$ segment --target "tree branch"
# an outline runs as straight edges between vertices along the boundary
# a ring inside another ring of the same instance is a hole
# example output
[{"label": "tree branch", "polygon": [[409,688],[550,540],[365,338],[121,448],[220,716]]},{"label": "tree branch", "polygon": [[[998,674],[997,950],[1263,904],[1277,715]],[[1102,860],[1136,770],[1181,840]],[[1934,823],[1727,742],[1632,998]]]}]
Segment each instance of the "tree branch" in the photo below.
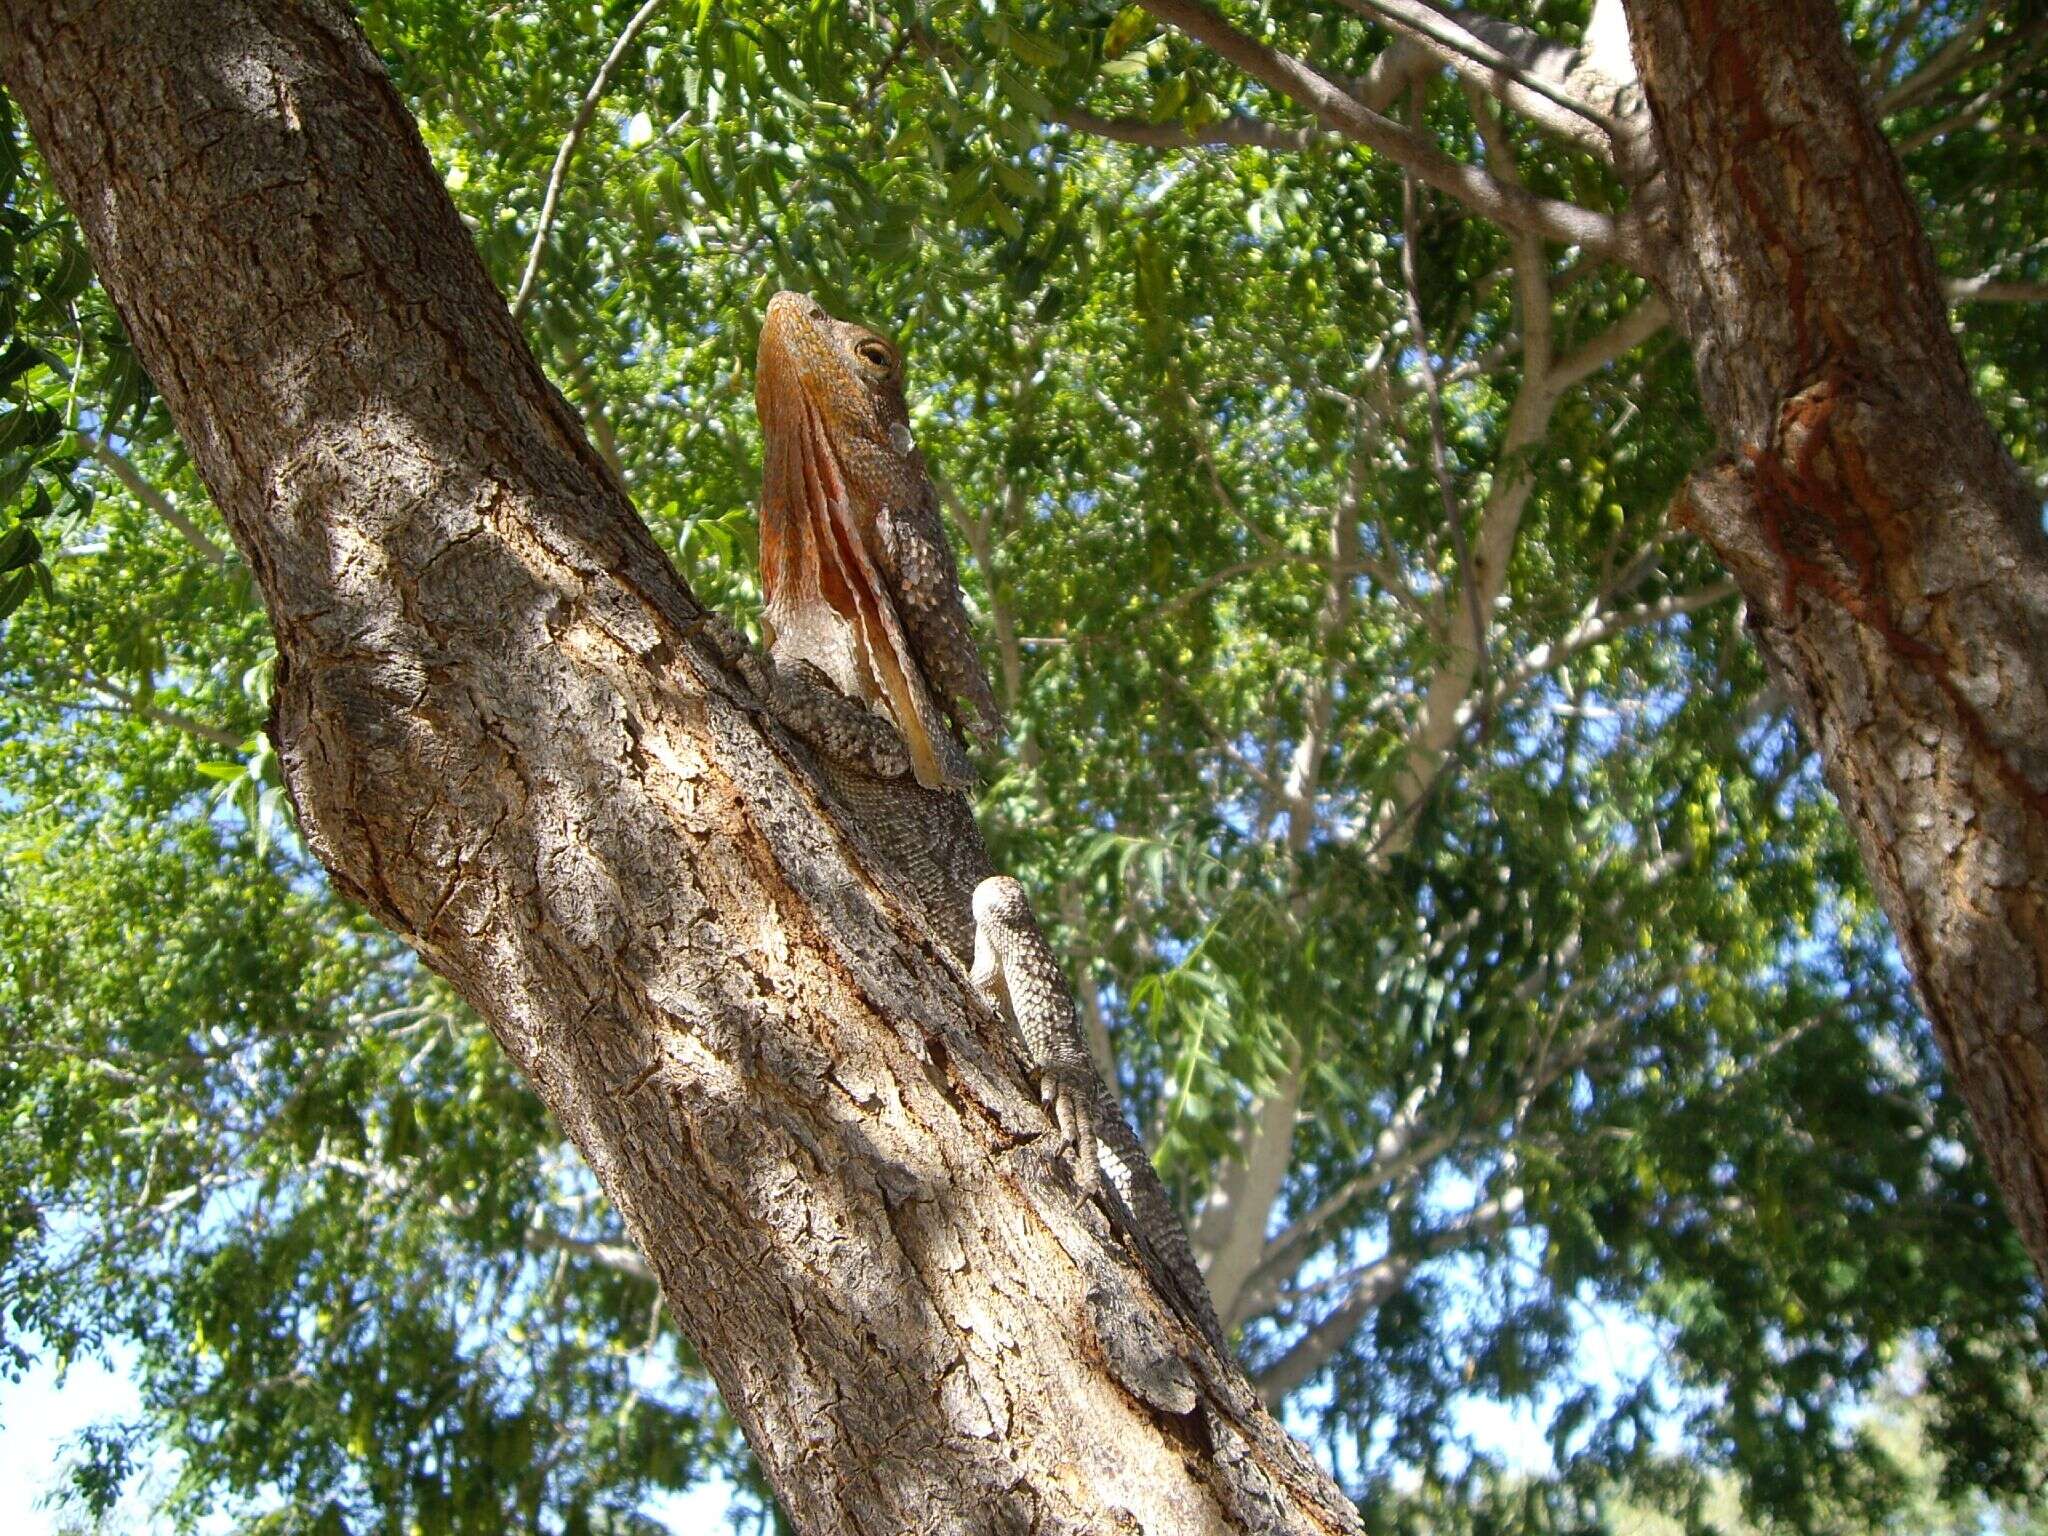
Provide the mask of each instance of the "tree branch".
[{"label": "tree branch", "polygon": [[1249,759],[1227,733],[1212,720],[1193,687],[1172,668],[1162,668],[1158,674],[1185,703],[1217,753],[1234,766],[1265,795],[1276,798],[1281,792],[1281,786],[1265,768]]},{"label": "tree branch", "polygon": [[1247,116],[1234,116],[1196,127],[1178,123],[1157,123],[1141,119],[1107,118],[1079,109],[1063,109],[1053,112],[1051,121],[1072,130],[1138,146],[1162,149],[1256,147],[1274,151],[1293,151],[1346,146],[1350,142],[1343,134],[1315,127],[1290,127]]},{"label": "tree branch", "polygon": [[1958,128],[1987,120],[1983,114],[2030,77],[2029,73],[2048,43],[2048,22],[2039,24],[1994,43],[1975,63],[1982,65],[2008,52],[2023,38],[2030,44],[2020,58],[2004,66],[1993,81],[1964,102],[1949,107],[1940,118],[1896,141],[1895,149],[1902,157]]},{"label": "tree branch", "polygon": [[515,320],[522,316],[530,300],[570,162],[610,82],[610,78],[630,46],[665,0],[646,0],[639,10],[630,18],[601,65],[584,96],[559,149],[548,180],[535,234],[518,288],[510,307]]},{"label": "tree branch", "polygon": [[1639,239],[1610,216],[1504,184],[1480,169],[1450,157],[1431,139],[1361,104],[1330,78],[1303,60],[1242,34],[1200,0],[1142,0],[1146,11],[1206,46],[1273,91],[1296,102],[1330,128],[1384,155],[1483,217],[1511,228],[1586,249],[1646,273],[1650,263]]},{"label": "tree branch", "polygon": [[141,505],[172,528],[205,560],[217,569],[224,569],[230,561],[229,554],[177,508],[164,493],[145,479],[131,460],[100,438],[88,432],[74,429],[77,435]]},{"label": "tree branch", "polygon": [[[1082,1202],[1040,1136],[1047,1122],[1014,1040],[975,995],[744,688],[694,600],[531,355],[375,53],[344,9],[223,0],[125,0],[109,7],[0,0],[0,70],[87,242],[93,263],[260,584],[280,644],[274,742],[310,853],[475,1009],[585,1161],[659,1279],[671,1316],[727,1390],[782,1507],[800,1529],[935,1529],[1021,1508],[1047,1532],[1098,1528],[1107,1495],[1073,1473],[1073,1444],[1113,1446],[1129,1516],[1152,1529],[1249,1506],[1277,1530],[1356,1530],[1356,1513]],[[209,153],[194,157],[178,130],[203,110]],[[862,1412],[844,1414],[846,1362],[857,1362]],[[1176,1426],[1198,1411],[1213,1434],[1197,1447]],[[961,1402],[998,1410],[962,1434]],[[998,1308],[1001,1340],[972,1325]]]},{"label": "tree branch", "polygon": [[1977,42],[1997,16],[2000,6],[1994,0],[1961,27],[1955,35],[1909,75],[1882,91],[1874,105],[1879,116],[1887,116],[1905,109],[1943,84],[1964,68]]},{"label": "tree branch", "polygon": [[[1445,529],[1452,543],[1466,599],[1472,634],[1479,638],[1477,660],[1481,678],[1486,668],[1484,645],[1485,622],[1471,548],[1466,533],[1462,508],[1450,475],[1446,427],[1439,379],[1426,328],[1415,248],[1419,241],[1418,197],[1413,172],[1404,172],[1402,182],[1402,215],[1403,237],[1400,263],[1408,323],[1418,359],[1426,406],[1432,475],[1437,486]],[[1413,117],[1418,124],[1422,115],[1419,86]]]},{"label": "tree branch", "polygon": [[1459,19],[1422,0],[1342,0],[1355,13],[1388,26],[1463,79],[1483,89],[1545,131],[1612,159],[1617,125],[1607,115],[1466,28]]},{"label": "tree branch", "polygon": [[[1544,437],[1561,393],[1554,385],[1552,296],[1545,253],[1537,236],[1524,231],[1512,236],[1524,375],[1503,430],[1495,477],[1480,514],[1472,564],[1478,599],[1472,610],[1485,619],[1502,591],[1524,512],[1535,488],[1535,476],[1523,453]],[[1393,793],[1379,804],[1370,823],[1370,861],[1377,866],[1404,847],[1413,830],[1414,816],[1436,784],[1467,717],[1469,698],[1480,671],[1485,632],[1473,630],[1469,617],[1448,636],[1449,653],[1437,667],[1424,692],[1421,716],[1409,734]],[[1468,85],[1467,98],[1492,162],[1510,183],[1517,175],[1509,144],[1483,95]],[[1356,827],[1339,833],[1356,837]]]},{"label": "tree branch", "polygon": [[1553,364],[1548,375],[1548,385],[1554,391],[1561,393],[1621,358],[1652,337],[1669,323],[1670,313],[1661,300],[1653,296],[1643,300],[1606,330]]},{"label": "tree branch", "polygon": [[[522,1231],[522,1246],[531,1253],[570,1253],[634,1279],[653,1284],[657,1278],[643,1256],[628,1244],[579,1237],[532,1223]],[[331,1151],[324,1143],[310,1164],[315,1169],[330,1168],[357,1178],[376,1190],[401,1199],[418,1198],[421,1192],[415,1181],[400,1169]],[[432,1197],[431,1203],[438,1215],[451,1220],[467,1220],[475,1215],[475,1204],[443,1194]]]},{"label": "tree branch", "polygon": [[1238,1137],[1240,1157],[1231,1163],[1230,1176],[1217,1184],[1195,1225],[1194,1238],[1206,1262],[1206,1276],[1219,1316],[1230,1319],[1243,1288],[1261,1254],[1266,1224],[1290,1166],[1293,1137],[1308,1073],[1307,1054],[1298,1043],[1287,1073],[1254,1107]]},{"label": "tree branch", "polygon": [[210,724],[178,711],[147,702],[134,692],[93,674],[65,669],[58,676],[108,700],[124,711],[137,717],[184,732],[218,747],[238,751],[246,744],[245,739],[221,727]]},{"label": "tree branch", "polygon": [[1524,1208],[1525,1194],[1518,1188],[1480,1204],[1423,1237],[1416,1245],[1391,1253],[1347,1277],[1348,1288],[1344,1300],[1281,1357],[1254,1377],[1254,1385],[1269,1404],[1278,1402],[1322,1368],[1374,1310],[1397,1291],[1420,1265],[1472,1240],[1494,1235],[1512,1225]]},{"label": "tree branch", "polygon": [[1258,1262],[1245,1279],[1230,1309],[1222,1311],[1228,1325],[1259,1316],[1276,1302],[1282,1278],[1299,1266],[1315,1240],[1361,1196],[1407,1180],[1453,1147],[1460,1138],[1457,1132],[1441,1130],[1426,1136],[1427,1124],[1421,1112],[1427,1099],[1412,1098],[1378,1136],[1369,1164],[1268,1242]]},{"label": "tree branch", "polygon": [[1902,13],[1882,44],[1874,69],[1867,81],[1867,88],[1874,100],[1881,94],[1902,50],[1921,23],[1934,0],[1915,0]]},{"label": "tree branch", "polygon": [[570,1253],[635,1280],[653,1284],[657,1277],[642,1255],[629,1244],[576,1237],[544,1227],[530,1226],[522,1233],[522,1244],[531,1252],[563,1252]]},{"label": "tree branch", "polygon": [[1996,280],[1987,275],[1974,278],[1949,279],[1944,282],[1944,291],[1951,304],[1994,302],[2021,303],[2048,302],[2048,282],[2019,280]]},{"label": "tree branch", "polygon": [[1711,607],[1735,595],[1738,589],[1732,580],[1723,580],[1692,592],[1675,594],[1624,610],[1592,611],[1556,640],[1534,646],[1489,695],[1485,707],[1497,707],[1538,676],[1561,665],[1571,657],[1626,631]]}]

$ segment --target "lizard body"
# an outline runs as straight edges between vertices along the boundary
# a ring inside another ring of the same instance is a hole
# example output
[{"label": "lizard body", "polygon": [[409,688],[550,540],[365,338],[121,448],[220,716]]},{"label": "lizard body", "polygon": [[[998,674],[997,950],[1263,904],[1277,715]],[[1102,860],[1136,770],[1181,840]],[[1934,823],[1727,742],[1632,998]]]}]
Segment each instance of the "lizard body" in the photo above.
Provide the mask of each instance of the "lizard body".
[{"label": "lizard body", "polygon": [[772,636],[769,659],[738,646],[734,658],[771,711],[813,749],[823,779],[845,814],[993,1008],[1016,1027],[1084,1191],[1109,1185],[1117,1218],[1183,1314],[1223,1350],[1222,1331],[1180,1221],[1141,1143],[1092,1064],[1065,979],[1018,882],[995,871],[964,791],[971,780],[955,726],[968,707],[991,729],[1000,719],[973,644],[934,490],[908,430],[899,357],[881,337],[834,318],[805,296],[782,292],[771,302],[760,343],[756,396],[766,446],[761,527],[763,585]]}]

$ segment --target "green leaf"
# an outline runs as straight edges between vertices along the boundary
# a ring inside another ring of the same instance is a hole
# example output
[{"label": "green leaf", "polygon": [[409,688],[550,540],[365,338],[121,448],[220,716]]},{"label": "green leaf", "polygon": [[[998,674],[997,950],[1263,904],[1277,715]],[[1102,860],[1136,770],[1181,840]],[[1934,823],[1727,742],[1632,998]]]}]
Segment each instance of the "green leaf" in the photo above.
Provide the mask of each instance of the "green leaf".
[{"label": "green leaf", "polygon": [[13,571],[38,559],[42,551],[42,545],[30,526],[22,522],[0,537],[0,572]]},{"label": "green leaf", "polygon": [[1066,50],[1050,40],[1015,27],[1009,29],[1006,41],[1010,51],[1026,64],[1041,68],[1055,68],[1065,63],[1067,56]]},{"label": "green leaf", "polygon": [[0,416],[0,455],[34,449],[54,439],[61,429],[61,418],[56,411],[47,407],[19,407]]},{"label": "green leaf", "polygon": [[1103,45],[1103,55],[1106,60],[1118,60],[1142,37],[1150,30],[1151,24],[1148,14],[1141,5],[1132,4],[1126,6],[1115,15],[1105,33]]},{"label": "green leaf", "polygon": [[75,239],[66,239],[62,245],[54,268],[42,287],[41,298],[43,305],[56,312],[63,312],[91,281],[92,277],[90,262],[82,246]]},{"label": "green leaf", "polygon": [[1018,107],[1027,117],[1035,121],[1049,121],[1054,115],[1053,103],[1035,85],[1013,71],[998,69],[993,73],[996,83],[1003,96]]},{"label": "green leaf", "polygon": [[17,340],[0,355],[0,390],[9,387],[27,371],[39,365],[50,368],[52,372],[63,372],[63,367],[42,348]]},{"label": "green leaf", "polygon": [[14,612],[36,584],[36,579],[32,569],[22,568],[0,576],[0,619],[4,619]]}]

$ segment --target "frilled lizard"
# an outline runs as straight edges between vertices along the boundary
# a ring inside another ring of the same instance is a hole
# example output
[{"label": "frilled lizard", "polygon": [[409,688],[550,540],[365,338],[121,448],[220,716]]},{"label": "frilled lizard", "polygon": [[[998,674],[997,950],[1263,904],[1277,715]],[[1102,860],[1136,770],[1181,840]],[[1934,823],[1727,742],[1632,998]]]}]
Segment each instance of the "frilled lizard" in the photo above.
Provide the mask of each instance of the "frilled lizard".
[{"label": "frilled lizard", "polygon": [[995,871],[964,792],[973,780],[959,732],[970,721],[991,737],[1002,721],[974,645],[933,484],[910,432],[900,355],[885,338],[831,316],[807,296],[782,292],[769,303],[758,353],[757,406],[766,447],[759,535],[770,658],[761,658],[726,629],[720,643],[776,717],[814,750],[824,780],[850,821],[993,1008],[1017,1028],[1083,1190],[1113,1192],[1112,1211],[1184,1314],[1222,1348],[1221,1330],[1182,1226],[1143,1148],[1092,1065],[1066,982],[1018,882]]}]

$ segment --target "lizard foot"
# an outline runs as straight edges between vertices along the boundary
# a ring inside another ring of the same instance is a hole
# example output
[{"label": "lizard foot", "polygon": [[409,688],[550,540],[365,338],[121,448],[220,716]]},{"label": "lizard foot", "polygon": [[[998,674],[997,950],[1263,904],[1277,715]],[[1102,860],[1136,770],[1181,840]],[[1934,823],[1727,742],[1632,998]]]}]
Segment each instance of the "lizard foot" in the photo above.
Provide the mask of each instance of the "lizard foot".
[{"label": "lizard foot", "polygon": [[692,633],[701,632],[745,685],[753,699],[738,701],[751,712],[770,716],[814,750],[840,762],[849,762],[881,778],[898,778],[909,772],[909,755],[901,737],[889,722],[839,691],[826,674],[807,660],[786,669],[751,644],[732,622],[717,612],[708,610],[692,625]]},{"label": "lizard foot", "polygon": [[1041,1100],[1057,1128],[1062,1148],[1073,1154],[1075,1181],[1085,1195],[1097,1189],[1101,1175],[1098,1149],[1090,1117],[1096,1098],[1096,1078],[1093,1066],[1084,1060],[1077,1065],[1071,1062],[1041,1070],[1039,1081]]}]

